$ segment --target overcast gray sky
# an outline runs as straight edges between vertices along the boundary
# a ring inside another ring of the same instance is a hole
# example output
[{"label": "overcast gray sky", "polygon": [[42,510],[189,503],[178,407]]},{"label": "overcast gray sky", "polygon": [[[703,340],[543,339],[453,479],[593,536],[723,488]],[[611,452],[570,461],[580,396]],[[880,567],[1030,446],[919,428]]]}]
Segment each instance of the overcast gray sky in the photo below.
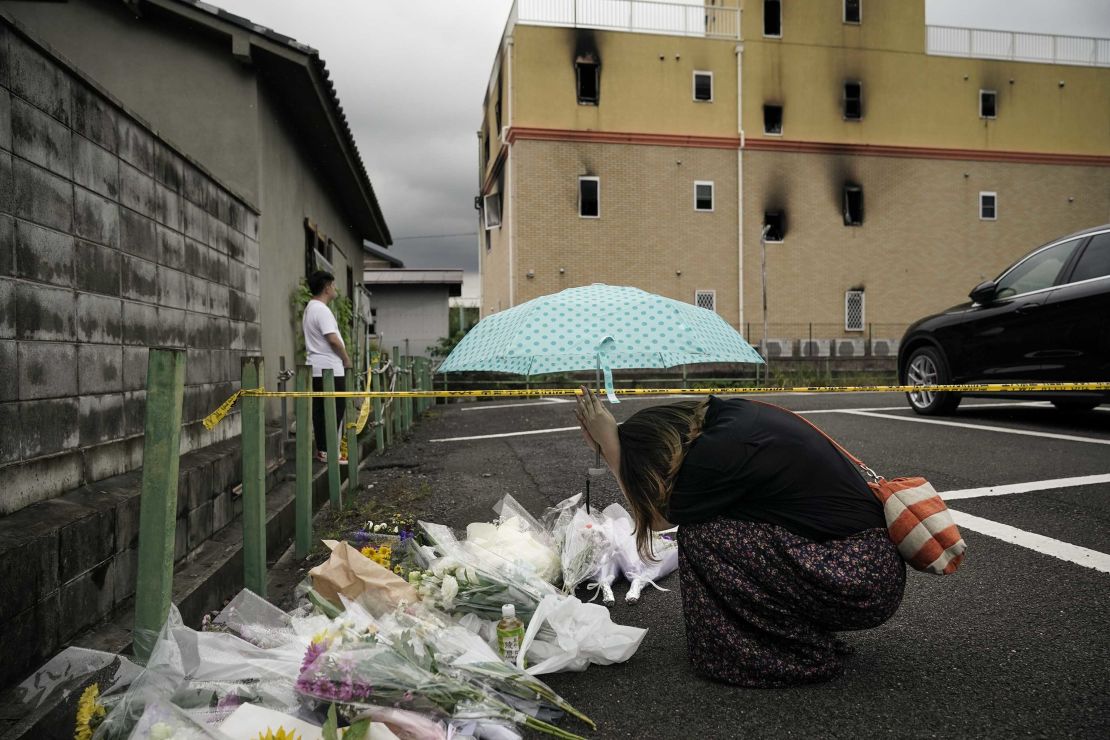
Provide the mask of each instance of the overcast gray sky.
[{"label": "overcast gray sky", "polygon": [[[477,137],[484,91],[512,0],[208,0],[214,4],[318,49],[328,66],[395,242],[390,250],[412,267],[460,267],[477,271],[476,215],[472,203],[477,190]],[[927,23],[1077,35],[1110,37],[1110,0],[926,0]]]}]

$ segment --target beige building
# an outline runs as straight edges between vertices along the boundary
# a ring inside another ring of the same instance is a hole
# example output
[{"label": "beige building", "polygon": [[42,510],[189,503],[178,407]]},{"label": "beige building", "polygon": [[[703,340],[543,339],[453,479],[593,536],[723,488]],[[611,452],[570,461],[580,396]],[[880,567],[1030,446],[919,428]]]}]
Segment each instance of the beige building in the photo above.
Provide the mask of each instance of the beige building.
[{"label": "beige building", "polygon": [[639,1],[542,3],[517,0],[494,62],[479,135],[482,314],[487,315],[543,294],[594,282],[626,284],[712,308],[757,344],[761,338],[765,296],[771,354],[798,350],[797,339],[832,339],[812,345],[822,354],[835,345],[861,348],[868,337],[897,340],[910,321],[963,300],[980,278],[992,277],[1030,248],[1061,234],[1110,221],[1110,41],[926,27],[924,0],[831,0],[813,2],[710,0],[703,6]]}]

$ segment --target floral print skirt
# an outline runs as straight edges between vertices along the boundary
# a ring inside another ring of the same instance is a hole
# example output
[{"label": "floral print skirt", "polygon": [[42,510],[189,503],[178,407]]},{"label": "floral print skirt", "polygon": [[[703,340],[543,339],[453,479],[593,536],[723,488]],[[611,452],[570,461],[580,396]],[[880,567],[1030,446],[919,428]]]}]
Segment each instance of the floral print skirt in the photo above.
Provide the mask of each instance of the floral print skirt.
[{"label": "floral print skirt", "polygon": [[870,529],[843,539],[815,543],[775,525],[720,518],[679,528],[679,570],[689,656],[697,673],[718,681],[745,687],[777,687],[828,680],[841,673],[843,658],[851,649],[834,636],[835,631],[866,629],[880,625],[893,615],[902,599],[906,575],[904,563],[884,528]]}]

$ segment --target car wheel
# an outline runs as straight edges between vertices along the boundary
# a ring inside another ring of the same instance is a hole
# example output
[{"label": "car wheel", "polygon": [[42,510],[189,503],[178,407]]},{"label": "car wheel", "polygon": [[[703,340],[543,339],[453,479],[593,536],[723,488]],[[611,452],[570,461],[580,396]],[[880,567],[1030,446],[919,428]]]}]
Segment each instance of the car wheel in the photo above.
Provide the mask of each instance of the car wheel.
[{"label": "car wheel", "polygon": [[[927,346],[915,349],[911,354],[906,365],[905,377],[906,385],[942,385],[951,382],[946,364],[937,349]],[[959,394],[942,392],[919,391],[906,393],[911,408],[917,413],[923,415],[941,415],[950,413],[955,410],[961,400]]]},{"label": "car wheel", "polygon": [[1098,400],[1071,399],[1066,398],[1062,399],[1052,400],[1052,404],[1059,410],[1069,412],[1081,412],[1090,411],[1101,404]]}]

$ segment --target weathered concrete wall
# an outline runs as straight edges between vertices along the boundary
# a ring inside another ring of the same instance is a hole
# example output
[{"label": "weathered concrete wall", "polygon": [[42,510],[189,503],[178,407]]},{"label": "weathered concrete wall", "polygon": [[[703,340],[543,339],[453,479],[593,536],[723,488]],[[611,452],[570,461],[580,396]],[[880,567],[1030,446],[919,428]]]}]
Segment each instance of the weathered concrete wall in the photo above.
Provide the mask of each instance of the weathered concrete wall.
[{"label": "weathered concrete wall", "polygon": [[448,335],[449,306],[449,292],[447,286],[432,286],[410,285],[400,286],[374,285],[372,292],[372,304],[376,311],[376,332],[382,336],[382,345],[387,351],[397,345],[404,354],[404,340],[409,339],[409,353],[414,356],[430,356],[428,348],[436,345],[439,339]]},{"label": "weathered concrete wall", "polygon": [[195,32],[184,32],[170,19],[150,17],[150,9],[141,20],[123,3],[103,0],[70,0],[65,3],[5,2],[3,8],[40,40],[58,50],[80,70],[100,84],[127,107],[149,121],[155,129],[253,204],[259,203],[259,166],[257,140],[257,87],[254,71],[231,55],[230,43]]},{"label": "weathered concrete wall", "polygon": [[147,346],[188,346],[182,450],[218,442],[238,433],[238,417],[207,434],[198,421],[236,388],[241,356],[260,349],[258,216],[217,181],[92,84],[0,18],[0,430],[0,514],[6,514],[78,486],[131,470],[141,465]]},{"label": "weathered concrete wall", "polygon": [[[292,310],[292,296],[305,272],[305,217],[309,218],[335,245],[332,262],[337,286],[342,295],[349,298],[346,275],[348,267],[353,268],[356,287],[362,280],[362,239],[349,228],[350,220],[341,212],[326,180],[298,143],[298,134],[284,122],[288,118],[278,106],[272,93],[263,88],[259,96],[258,123],[262,180],[259,205],[262,212],[259,240],[263,247],[261,266],[261,326],[268,387],[276,387],[279,357],[284,354],[288,367],[304,359],[294,360],[295,336],[302,331]],[[267,409],[272,419],[278,411],[278,404],[270,404]]]}]

